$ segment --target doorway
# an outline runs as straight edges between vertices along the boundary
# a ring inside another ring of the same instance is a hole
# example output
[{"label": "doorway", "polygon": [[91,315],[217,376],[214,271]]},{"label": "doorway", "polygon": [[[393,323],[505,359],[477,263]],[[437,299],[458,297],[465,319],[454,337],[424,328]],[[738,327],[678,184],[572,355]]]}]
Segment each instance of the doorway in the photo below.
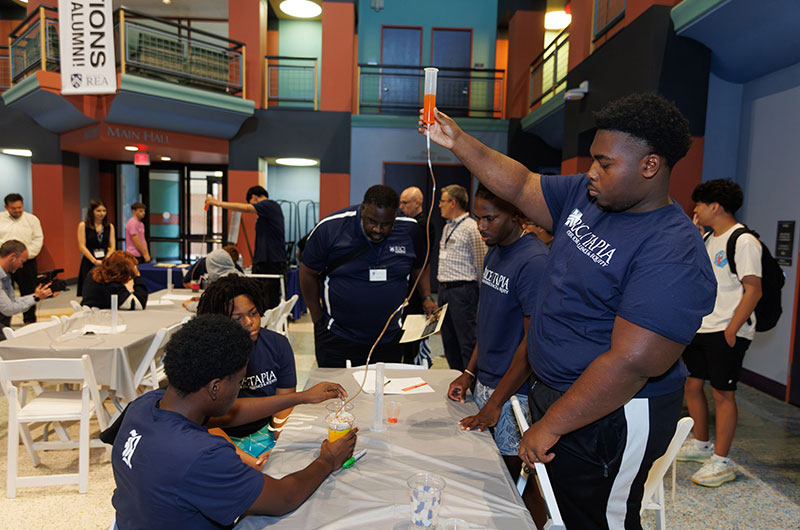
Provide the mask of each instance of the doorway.
[{"label": "doorway", "polygon": [[469,71],[472,61],[472,29],[433,28],[432,33],[431,60],[432,65],[439,68],[437,87],[437,108],[452,116],[467,116],[469,112],[470,96],[470,75]]},{"label": "doorway", "polygon": [[[419,69],[383,67],[380,86],[380,112],[390,114],[409,114],[416,115],[421,104],[421,81]],[[422,27],[412,27],[382,26],[381,37],[381,64],[393,66],[420,66],[422,49]]]}]

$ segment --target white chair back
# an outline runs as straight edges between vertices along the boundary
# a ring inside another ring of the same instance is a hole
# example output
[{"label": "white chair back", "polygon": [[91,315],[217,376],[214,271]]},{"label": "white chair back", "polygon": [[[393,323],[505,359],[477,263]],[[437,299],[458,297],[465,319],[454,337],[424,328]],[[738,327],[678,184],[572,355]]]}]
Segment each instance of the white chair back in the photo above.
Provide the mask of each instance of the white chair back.
[{"label": "white chair back", "polygon": [[3,327],[3,333],[5,337],[5,339],[11,339],[15,337],[16,335],[12,327]]},{"label": "white chair back", "polygon": [[139,364],[133,378],[133,385],[135,390],[142,384],[146,374],[148,373],[149,385],[152,390],[158,389],[157,365],[156,367],[155,357],[158,351],[162,348],[168,333],[168,328],[160,328],[156,333],[148,349]]},{"label": "white chair back", "polygon": [[288,300],[282,301],[276,309],[277,313],[270,328],[271,329],[285,336],[288,336],[288,316],[295,305],[299,297],[296,293]]},{"label": "white chair back", "polygon": [[40,330],[52,327],[60,323],[51,319],[46,321],[32,323],[20,328],[14,330],[8,327],[4,327],[3,330],[6,339],[23,336]]},{"label": "white chair back", "polygon": [[[550,482],[548,473],[544,464],[537,462],[534,463],[536,476],[540,491],[545,502],[549,516],[548,520],[544,526],[544,530],[565,530],[565,526]],[[509,400],[522,436],[529,427],[517,396],[512,396]],[[518,483],[518,489],[521,494],[524,489],[524,485],[527,480],[526,476],[521,488]],[[526,473],[523,465],[520,480],[522,480],[522,474]]]}]

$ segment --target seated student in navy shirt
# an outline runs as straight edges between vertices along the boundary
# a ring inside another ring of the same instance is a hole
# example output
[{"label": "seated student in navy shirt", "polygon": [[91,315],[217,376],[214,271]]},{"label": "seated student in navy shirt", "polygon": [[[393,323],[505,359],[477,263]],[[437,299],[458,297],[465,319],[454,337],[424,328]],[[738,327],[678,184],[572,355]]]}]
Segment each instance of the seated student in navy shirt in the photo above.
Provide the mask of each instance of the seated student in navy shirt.
[{"label": "seated student in navy shirt", "polygon": [[[448,398],[464,403],[467,391],[477,378],[473,391],[475,402],[481,409],[478,414],[462,419],[459,423],[464,430],[493,428],[492,434],[512,477],[519,476],[522,462],[518,455],[521,436],[508,399],[515,394],[526,412],[529,383],[514,383],[517,378],[505,377],[507,372],[522,372],[526,378],[531,372],[527,357],[527,333],[548,252],[547,246],[535,236],[527,236],[521,225],[521,214],[515,206],[497,197],[481,184],[476,191],[473,210],[481,236],[489,249],[484,259],[477,320],[477,342],[466,370],[449,385]],[[535,506],[537,497],[534,486],[525,489],[523,497],[530,511]],[[532,419],[528,411],[528,423]]]},{"label": "seated student in navy shirt", "polygon": [[673,104],[654,94],[634,94],[613,102],[596,114],[597,130],[589,152],[594,160],[587,175],[544,176],[531,172],[521,164],[488,148],[461,130],[452,119],[436,111],[436,123],[426,128],[421,121],[419,131],[450,150],[494,193],[518,206],[528,218],[554,235],[529,334],[528,356],[534,375],[528,401],[534,422],[521,441],[520,456],[531,467],[535,461],[546,463],[566,528],[641,528],[639,515],[644,483],[653,461],[663,454],[674,432],[681,407],[686,369],[679,358],[703,319],[714,307],[716,282],[699,233],[681,207],[669,197],[670,173],[676,162],[686,154],[692,142],[688,122]]},{"label": "seated student in navy shirt", "polygon": [[[391,314],[406,298],[410,286],[419,275],[426,253],[424,233],[413,218],[396,216],[400,199],[394,189],[377,184],[368,189],[361,204],[348,207],[321,220],[309,235],[303,252],[299,275],[301,289],[314,325],[316,357],[319,367],[344,367],[348,358],[355,366],[364,364],[372,344],[376,341]],[[398,311],[374,351],[371,362],[401,362],[402,352],[399,345],[401,315]],[[423,299],[423,308],[428,315],[437,307],[430,297],[430,282],[427,267],[416,288]]]},{"label": "seated student in navy shirt", "polygon": [[[294,354],[286,336],[261,327],[261,316],[266,310],[266,301],[261,284],[252,279],[235,275],[227,275],[210,284],[201,297],[198,306],[198,315],[209,314],[222,314],[234,320],[246,330],[254,344],[246,374],[239,393],[239,398],[258,398],[295,393],[297,383]],[[292,408],[285,409],[244,424],[225,424],[221,430],[245,454],[239,453],[250,464],[256,458],[262,466],[267,453],[271,450]],[[219,421],[212,419],[209,425],[216,425]],[[224,434],[218,429],[212,429],[216,434]]]},{"label": "seated student in navy shirt", "polygon": [[237,455],[232,445],[220,437],[209,434],[203,423],[209,418],[225,415],[237,399],[241,381],[244,377],[252,342],[247,332],[228,318],[218,315],[203,315],[191,320],[175,333],[165,347],[164,365],[169,382],[167,389],[149,392],[132,402],[111,429],[115,429],[111,461],[116,485],[112,500],[116,513],[116,525],[121,530],[136,529],[191,530],[229,528],[241,514],[281,515],[293,510],[308,498],[333,470],[338,469],[352,455],[356,440],[356,429],[336,442],[322,441],[319,457],[304,469],[277,480],[244,464]]}]

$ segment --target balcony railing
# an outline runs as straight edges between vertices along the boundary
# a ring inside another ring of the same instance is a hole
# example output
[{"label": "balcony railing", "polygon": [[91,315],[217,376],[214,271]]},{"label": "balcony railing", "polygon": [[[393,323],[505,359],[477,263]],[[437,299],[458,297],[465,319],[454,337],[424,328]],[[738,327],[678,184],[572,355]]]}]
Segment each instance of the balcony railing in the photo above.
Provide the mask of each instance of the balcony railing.
[{"label": "balcony railing", "polygon": [[318,86],[317,77],[318,59],[311,57],[265,56],[266,64],[267,79],[266,98],[269,106],[318,109]]},{"label": "balcony railing", "polygon": [[9,48],[6,46],[0,46],[0,93],[11,87],[11,73],[10,68],[11,64],[9,60]]},{"label": "balcony railing", "polygon": [[529,104],[531,110],[553,97],[552,96],[566,87],[566,77],[568,70],[569,44],[569,28],[565,28],[530,65]]},{"label": "balcony railing", "polygon": [[[245,97],[244,44],[200,30],[126,9],[116,9],[115,14],[115,50],[119,72],[165,80],[173,83],[193,86]],[[49,7],[40,7],[9,34],[11,82],[15,84],[38,70],[48,70],[59,71],[58,11]],[[42,56],[41,49],[47,50]]]},{"label": "balcony railing", "polygon": [[[10,49],[9,47],[10,73],[11,84],[16,83],[40,70],[51,70],[58,71],[60,67],[59,60],[59,50],[57,10],[51,7],[41,6],[33,12],[9,34]],[[44,55],[41,50],[45,50]],[[42,28],[46,28],[43,32]]]},{"label": "balcony railing", "polygon": [[[441,110],[453,116],[503,118],[505,70],[441,68],[438,73],[436,106]],[[421,67],[415,66],[359,64],[359,109],[362,114],[385,114],[416,115],[423,103],[423,94],[424,72]]]}]

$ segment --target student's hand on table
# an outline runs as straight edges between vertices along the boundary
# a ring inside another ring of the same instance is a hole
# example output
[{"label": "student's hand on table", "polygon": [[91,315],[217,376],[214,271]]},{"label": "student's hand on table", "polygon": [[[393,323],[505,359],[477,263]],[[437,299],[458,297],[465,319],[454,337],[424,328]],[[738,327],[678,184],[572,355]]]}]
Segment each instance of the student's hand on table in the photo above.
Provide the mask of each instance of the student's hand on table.
[{"label": "student's hand on table", "polygon": [[313,404],[320,403],[327,400],[336,398],[343,399],[347,397],[347,393],[343,387],[337,383],[327,382],[322,382],[302,392],[303,396],[303,402],[306,403]]},{"label": "student's hand on table", "polygon": [[560,439],[560,435],[552,432],[548,428],[544,419],[532,424],[525,433],[520,443],[519,457],[532,469],[535,462],[547,463],[553,460],[555,454],[546,452]]},{"label": "student's hand on table", "polygon": [[462,131],[455,121],[445,114],[434,108],[434,114],[435,122],[432,124],[425,124],[422,120],[423,108],[419,112],[418,130],[422,135],[429,134],[432,141],[448,149],[452,149],[455,144],[457,138]]},{"label": "student's hand on table", "polygon": [[467,389],[470,388],[472,381],[472,377],[465,372],[450,383],[447,395],[451,400],[463,403],[465,402]]},{"label": "student's hand on table", "polygon": [[459,421],[462,430],[476,430],[480,432],[490,427],[494,427],[500,419],[501,409],[495,407],[488,404],[482,408],[477,415],[467,417]]},{"label": "student's hand on table", "polygon": [[358,428],[354,427],[350,432],[333,442],[326,440],[322,441],[320,452],[320,458],[331,466],[331,472],[341,468],[345,461],[349,459],[353,454],[357,439],[356,433],[358,432]]}]

